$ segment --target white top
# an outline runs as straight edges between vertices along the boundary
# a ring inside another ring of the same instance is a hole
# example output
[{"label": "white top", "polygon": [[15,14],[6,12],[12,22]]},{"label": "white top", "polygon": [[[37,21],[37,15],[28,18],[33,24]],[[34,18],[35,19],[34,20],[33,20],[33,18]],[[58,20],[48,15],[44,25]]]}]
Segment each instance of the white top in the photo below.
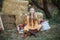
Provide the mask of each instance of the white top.
[{"label": "white top", "polygon": [[51,28],[48,22],[49,21],[45,21],[41,23],[42,27],[41,31],[48,30]]}]

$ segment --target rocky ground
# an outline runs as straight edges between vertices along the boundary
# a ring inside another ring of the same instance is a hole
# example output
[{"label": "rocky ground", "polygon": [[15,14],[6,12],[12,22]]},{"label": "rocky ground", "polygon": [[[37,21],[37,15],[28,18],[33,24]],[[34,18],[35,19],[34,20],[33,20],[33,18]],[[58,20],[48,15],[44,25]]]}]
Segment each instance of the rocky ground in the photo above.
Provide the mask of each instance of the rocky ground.
[{"label": "rocky ground", "polygon": [[[49,21],[51,28],[51,29],[47,31],[39,32],[37,37],[32,37],[34,36],[29,37],[31,36],[26,37],[26,39],[24,40],[60,40],[60,18],[59,13],[57,16],[57,11],[54,9],[50,10],[51,12],[52,14],[53,12],[52,16],[53,16]],[[2,15],[2,19],[5,30],[2,32],[0,32],[0,40],[23,40],[22,37],[22,35],[20,33],[17,38],[17,32],[15,22],[15,17],[14,16]]]},{"label": "rocky ground", "polygon": [[[14,23],[14,16],[8,16],[4,15],[5,16],[2,16],[3,23],[5,28],[5,31],[1,33],[0,34],[0,39],[3,40],[23,40],[22,37],[22,35],[20,33],[17,38],[17,34],[16,25]],[[55,22],[53,23],[54,22],[51,23],[50,21],[51,25],[50,23],[51,29],[47,31],[39,32],[37,37],[32,36],[30,37],[31,36],[26,37],[26,39],[24,40],[60,40],[60,24]],[[12,17],[12,19],[10,18]],[[4,18],[3,19],[3,17],[4,17]],[[11,21],[12,21],[12,22],[11,23]],[[8,27],[7,28],[7,26],[8,26]]]},{"label": "rocky ground", "polygon": [[[26,37],[26,39],[24,40],[60,40],[60,26],[59,28],[60,24],[56,25],[55,23],[55,25],[51,25],[51,29],[47,31],[45,31],[38,33],[38,36],[36,37],[32,37],[34,36],[28,37],[30,36]],[[14,30],[5,30],[4,33],[1,34],[0,37],[1,40],[23,40],[22,37],[21,33],[17,38],[17,33],[16,29],[12,29]]]}]

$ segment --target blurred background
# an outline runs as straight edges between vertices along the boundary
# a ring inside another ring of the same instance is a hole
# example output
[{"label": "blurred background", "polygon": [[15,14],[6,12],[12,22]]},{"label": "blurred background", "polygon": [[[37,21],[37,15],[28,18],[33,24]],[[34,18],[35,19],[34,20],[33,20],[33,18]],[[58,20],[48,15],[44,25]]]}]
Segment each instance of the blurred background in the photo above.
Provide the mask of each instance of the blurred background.
[{"label": "blurred background", "polygon": [[[23,0],[25,1],[29,1],[29,5],[33,5],[35,8],[37,12],[42,12],[44,15],[44,19],[48,20],[51,27],[51,29],[47,31],[41,32],[43,33],[38,33],[39,36],[37,38],[33,37],[28,37],[24,40],[60,40],[60,0]],[[17,35],[16,29],[12,30],[9,30],[7,26],[6,28],[6,24],[8,24],[10,26],[8,23],[3,23],[3,24],[5,28],[4,32],[1,32],[0,35],[0,39],[3,40],[22,40],[21,36],[20,34],[17,38],[16,34]],[[0,0],[0,14],[2,12],[3,2],[6,0]],[[2,16],[2,20],[5,20],[3,18]],[[13,15],[12,20],[14,17]],[[13,22],[15,20],[14,18]],[[4,14],[3,16],[5,17]],[[8,17],[7,15],[6,17]],[[14,28],[13,26],[12,28]],[[15,24],[14,25],[15,27]]]}]

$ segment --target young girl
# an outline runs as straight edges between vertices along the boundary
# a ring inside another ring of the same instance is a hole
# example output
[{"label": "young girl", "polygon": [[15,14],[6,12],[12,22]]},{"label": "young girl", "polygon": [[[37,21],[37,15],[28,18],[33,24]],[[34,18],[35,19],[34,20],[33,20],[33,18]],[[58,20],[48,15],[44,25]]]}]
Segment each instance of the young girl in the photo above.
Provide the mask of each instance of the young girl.
[{"label": "young girl", "polygon": [[43,14],[42,13],[38,13],[38,22],[41,26],[42,25],[41,31],[49,30],[51,28],[48,21],[44,20],[43,18]]},{"label": "young girl", "polygon": [[49,30],[51,28],[48,22],[49,21],[44,20],[40,20],[42,21],[40,22],[42,26],[41,32],[42,31]]},{"label": "young girl", "polygon": [[37,15],[34,8],[32,7],[30,7],[29,11],[29,15],[27,15],[26,20],[27,25],[24,27],[24,33],[23,37],[27,35],[32,35],[36,37],[36,33],[40,30],[41,27],[42,26],[38,24]]}]

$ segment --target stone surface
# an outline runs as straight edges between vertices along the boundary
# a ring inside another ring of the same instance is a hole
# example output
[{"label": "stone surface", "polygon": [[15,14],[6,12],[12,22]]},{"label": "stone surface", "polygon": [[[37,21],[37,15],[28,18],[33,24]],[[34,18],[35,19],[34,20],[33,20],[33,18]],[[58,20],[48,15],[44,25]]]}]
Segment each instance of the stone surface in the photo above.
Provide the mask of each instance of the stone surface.
[{"label": "stone surface", "polygon": [[[28,12],[28,1],[24,1],[24,0],[6,0],[3,2],[3,8],[2,8],[2,11],[4,14],[9,14],[9,15],[16,15],[16,23],[17,25],[23,22],[23,18],[21,17],[21,14],[24,14]],[[24,16],[23,17],[24,17]]]},{"label": "stone surface", "polygon": [[28,1],[20,1],[14,2],[10,1],[12,2],[8,1],[4,1],[2,11],[5,13],[12,14],[16,14],[17,15],[23,13],[27,13],[28,8],[27,4],[28,6]]},{"label": "stone surface", "polygon": [[16,27],[16,25],[15,20],[16,22],[15,17],[14,15],[1,15],[2,21],[3,21],[3,25],[6,31],[7,29],[10,30],[17,28]]}]

